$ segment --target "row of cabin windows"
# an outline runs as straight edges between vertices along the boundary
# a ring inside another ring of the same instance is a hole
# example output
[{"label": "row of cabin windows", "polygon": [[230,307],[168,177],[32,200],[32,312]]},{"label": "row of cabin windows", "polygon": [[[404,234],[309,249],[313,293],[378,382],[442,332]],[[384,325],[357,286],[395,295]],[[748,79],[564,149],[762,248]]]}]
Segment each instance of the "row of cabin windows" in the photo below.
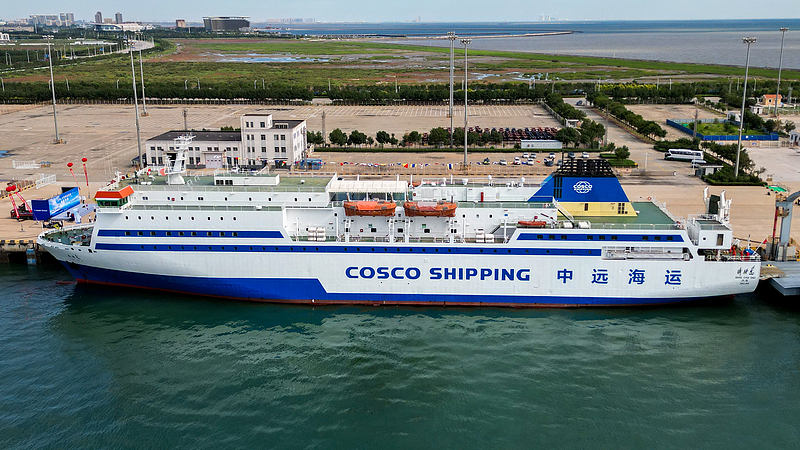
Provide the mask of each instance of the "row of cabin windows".
[{"label": "row of cabin windows", "polygon": [[[409,248],[402,248],[396,247],[392,249],[386,247],[341,247],[345,253],[354,250],[357,252],[374,252],[379,251],[388,252],[392,250],[395,252],[420,253],[433,253],[444,252],[445,249],[434,248],[434,249],[407,247]],[[155,245],[140,245],[141,250],[148,250],[152,247],[153,250],[164,249],[172,250],[174,248],[184,250],[188,248],[202,251],[206,249],[210,251],[215,251],[215,246],[181,246],[163,245],[159,246]],[[321,251],[327,251],[327,248],[322,250],[318,247],[289,247],[288,250],[292,252]],[[479,249],[479,253],[505,253],[520,252],[510,249],[503,251],[502,249]],[[569,254],[582,254],[591,255],[593,250],[570,250]],[[238,251],[239,246],[227,246],[227,250]],[[281,251],[280,247],[270,247],[270,251]],[[256,247],[249,247],[249,251],[258,251]],[[218,250],[225,251],[226,246],[220,246]],[[550,249],[544,249],[545,254],[550,254]],[[454,249],[447,248],[447,252],[452,253]],[[261,247],[261,251],[268,251],[266,247]],[[530,253],[530,249],[525,249],[525,253]],[[247,251],[246,247],[242,247],[242,251]]]},{"label": "row of cabin windows", "polygon": [[[239,232],[231,232],[228,234],[225,232],[206,232],[205,236],[211,237],[215,236],[224,237],[229,235],[233,237],[237,237]],[[188,236],[203,236],[201,231],[199,235],[197,231],[189,232]],[[174,235],[181,237],[186,236],[186,232],[180,231]],[[150,236],[157,236],[157,232],[151,230],[149,233]],[[173,236],[173,232],[167,230],[165,233],[166,236]],[[144,236],[144,231],[137,231],[136,234],[138,236]],[[131,236],[133,235],[131,231],[125,231],[125,236]]]},{"label": "row of cabin windows", "polygon": [[[195,216],[191,216],[189,220],[195,220]],[[137,216],[138,220],[142,220],[142,216]],[[169,216],[164,216],[165,220],[169,220]],[[208,216],[207,215],[207,220],[210,221],[212,217]],[[235,221],[238,219],[234,216],[233,218],[232,216],[232,220]],[[151,220],[155,220],[154,216],[149,217]],[[182,216],[178,216],[178,220],[182,220]],[[220,221],[224,221],[224,217],[220,217]],[[128,220],[130,216],[125,216],[125,219]]]},{"label": "row of cabin windows", "polygon": [[[546,235],[548,240],[567,240],[569,235],[561,235],[549,234],[547,235],[537,234],[536,237],[537,240],[544,240]],[[607,240],[607,235],[597,235],[597,240]],[[657,235],[652,237],[654,241],[661,241],[663,237]],[[651,236],[643,235],[641,237],[643,241],[649,241]],[[596,236],[592,235],[586,235],[586,240],[594,240]],[[610,240],[614,241],[618,240],[618,235],[610,235]],[[666,236],[666,241],[674,241],[674,236]]]}]

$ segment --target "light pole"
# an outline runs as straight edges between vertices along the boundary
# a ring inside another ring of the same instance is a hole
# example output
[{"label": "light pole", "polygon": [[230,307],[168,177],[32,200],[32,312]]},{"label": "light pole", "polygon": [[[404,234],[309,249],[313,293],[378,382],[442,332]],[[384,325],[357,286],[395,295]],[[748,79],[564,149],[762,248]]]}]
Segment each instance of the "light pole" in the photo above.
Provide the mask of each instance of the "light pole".
[{"label": "light pole", "polygon": [[736,159],[736,164],[734,168],[734,180],[738,179],[739,164],[740,158],[743,127],[745,115],[745,107],[747,87],[747,82],[749,66],[750,45],[758,40],[754,37],[743,37],[743,43],[747,44],[746,70],[745,74],[743,92],[740,121]]},{"label": "light pole", "polygon": [[2,84],[2,91],[5,92],[4,81],[2,77],[0,77],[0,84]]},{"label": "light pole", "polygon": [[51,42],[52,36],[45,36],[45,39],[48,39],[48,57],[51,79],[51,86],[53,105],[54,128],[55,130],[55,139],[54,143],[61,143],[58,131],[57,122],[56,100],[55,91],[53,71],[52,58]]},{"label": "light pole", "polygon": [[185,90],[188,90],[188,79],[185,79]]},{"label": "light pole", "polygon": [[197,81],[197,89],[200,90],[200,82],[199,77],[196,77]]},{"label": "light pole", "polygon": [[130,58],[132,74],[132,82],[134,98],[135,114],[135,121],[137,137],[138,158],[138,168],[137,172],[143,168],[142,154],[142,150],[140,132],[139,114],[138,107],[138,98],[136,86],[136,82],[134,62],[133,57],[133,49],[131,46],[130,51]]},{"label": "light pole", "polygon": [[116,82],[116,89],[119,89],[119,83],[120,79],[117,79]]},{"label": "light pole", "polygon": [[449,101],[450,129],[450,146],[452,149],[453,145],[454,118],[453,116],[454,110],[453,106],[454,102],[454,44],[457,37],[454,31],[446,32],[450,42],[450,78]]},{"label": "light pole", "polygon": [[143,71],[142,52],[141,45],[139,45],[139,52],[140,72],[142,89],[143,99],[143,107],[142,116],[148,116],[146,109],[146,99],[144,79]]},{"label": "light pole", "polygon": [[258,89],[257,88],[257,80],[258,82],[257,78],[255,81],[254,79],[254,90]]},{"label": "light pole", "polygon": [[468,96],[468,91],[467,87],[468,77],[468,70],[467,47],[471,42],[471,39],[461,39],[460,41],[464,46],[465,50],[464,69],[464,100],[465,102],[464,107],[465,111],[464,124],[464,168],[466,171],[467,163],[468,135],[467,125],[468,123],[468,116],[467,112],[468,102],[467,104]]},{"label": "light pole", "polygon": [[788,31],[788,28],[781,27],[780,30],[781,34],[782,32],[781,47],[779,61],[779,68],[777,84],[777,89],[775,101],[775,117],[778,118],[778,110],[780,91],[780,87],[782,64],[782,57],[784,44],[785,32]]}]

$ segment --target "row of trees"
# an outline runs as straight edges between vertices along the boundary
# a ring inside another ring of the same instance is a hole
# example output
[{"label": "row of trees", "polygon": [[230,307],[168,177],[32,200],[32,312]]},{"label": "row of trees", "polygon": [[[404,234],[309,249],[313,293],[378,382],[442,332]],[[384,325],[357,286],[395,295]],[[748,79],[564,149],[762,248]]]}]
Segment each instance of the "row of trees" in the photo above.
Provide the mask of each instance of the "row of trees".
[{"label": "row of trees", "polygon": [[[429,145],[437,148],[449,145],[451,137],[447,129],[440,127],[432,128],[425,136],[416,130],[404,134],[400,140],[393,134],[382,130],[377,132],[375,138],[355,130],[348,134],[337,128],[329,133],[328,140],[332,145],[340,147],[351,145],[359,147],[363,145],[371,146],[376,143],[382,147],[388,145],[408,147],[418,145]],[[486,131],[481,133],[470,131],[467,135],[467,145],[477,145],[482,146],[491,144],[496,145],[504,143],[502,134],[496,131]],[[321,131],[307,131],[307,139],[310,144],[322,145],[326,142]],[[453,141],[457,146],[464,143],[464,128],[456,128],[452,136]]]},{"label": "row of trees", "polygon": [[589,119],[584,119],[579,128],[566,127],[558,130],[556,133],[555,138],[561,142],[567,147],[571,144],[576,148],[580,145],[584,145],[587,148],[599,148],[599,144],[605,133],[605,126]]},{"label": "row of trees", "polygon": [[664,138],[668,132],[655,122],[646,120],[641,116],[627,109],[622,103],[609,99],[606,95],[597,93],[591,93],[587,95],[587,99],[597,107],[605,110],[614,117],[630,126],[643,136]]},{"label": "row of trees", "polygon": [[587,116],[583,112],[578,110],[571,105],[564,102],[562,96],[557,93],[551,92],[545,96],[545,103],[555,112],[565,119],[574,120],[582,120]]}]

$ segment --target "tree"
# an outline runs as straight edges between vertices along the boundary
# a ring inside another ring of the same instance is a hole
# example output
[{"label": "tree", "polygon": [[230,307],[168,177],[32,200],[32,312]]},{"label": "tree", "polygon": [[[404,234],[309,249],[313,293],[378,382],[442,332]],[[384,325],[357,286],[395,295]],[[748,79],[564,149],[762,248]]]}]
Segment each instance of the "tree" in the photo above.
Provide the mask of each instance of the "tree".
[{"label": "tree", "polygon": [[571,143],[575,143],[576,147],[580,140],[580,133],[577,129],[570,127],[566,127],[558,130],[555,136],[556,140],[560,141],[564,146],[568,146]]},{"label": "tree", "polygon": [[378,131],[376,135],[376,141],[380,144],[382,145],[390,142],[391,138],[389,134],[385,131]]},{"label": "tree", "polygon": [[373,138],[370,136],[368,137],[367,138],[367,143],[369,146],[373,146],[374,142],[375,142]]},{"label": "tree", "polygon": [[361,146],[367,142],[367,136],[363,133],[362,133],[357,130],[353,130],[350,135],[347,141],[350,144]]},{"label": "tree", "polygon": [[324,139],[321,131],[316,132],[312,131],[308,131],[307,134],[307,142],[311,144],[317,145],[321,145],[324,144]]},{"label": "tree", "polygon": [[389,143],[392,145],[397,145],[398,143],[398,139],[396,138],[394,133],[392,133],[390,139],[389,138]]},{"label": "tree", "polygon": [[784,130],[788,133],[789,133],[797,128],[796,127],[795,123],[790,121],[786,121],[784,125]]},{"label": "tree", "polygon": [[413,145],[418,143],[421,142],[421,136],[419,132],[415,131],[410,131],[412,132],[406,133],[403,137],[403,141],[402,141],[404,145]]},{"label": "tree", "polygon": [[630,151],[628,147],[627,146],[623,146],[615,149],[614,152],[616,159],[623,161],[627,159],[630,155]]},{"label": "tree", "polygon": [[449,141],[449,133],[445,129],[441,127],[437,127],[430,130],[428,138],[428,144],[438,147],[445,144]]},{"label": "tree", "polygon": [[348,136],[338,128],[337,128],[330,132],[329,137],[330,142],[338,146],[344,146],[348,140]]},{"label": "tree", "polygon": [[597,148],[598,142],[605,135],[605,128],[603,125],[588,119],[583,119],[580,129],[580,142],[590,148]]}]

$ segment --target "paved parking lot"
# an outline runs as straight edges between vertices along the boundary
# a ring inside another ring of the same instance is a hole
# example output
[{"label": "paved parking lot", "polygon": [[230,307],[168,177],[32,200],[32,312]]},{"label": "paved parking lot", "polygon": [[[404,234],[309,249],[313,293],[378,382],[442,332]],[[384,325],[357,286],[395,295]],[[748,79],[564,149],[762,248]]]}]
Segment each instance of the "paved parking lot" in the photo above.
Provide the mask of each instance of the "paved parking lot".
[{"label": "paved parking lot", "polygon": [[[138,152],[136,146],[135,116],[132,107],[107,105],[89,106],[58,106],[59,133],[65,144],[53,145],[54,129],[51,106],[25,107],[9,107],[0,111],[0,149],[9,152],[5,158],[0,159],[0,179],[21,178],[40,172],[57,173],[59,177],[71,177],[66,166],[67,162],[79,163],[82,156],[89,159],[90,178],[99,180],[111,178],[115,170],[125,171]],[[218,129],[222,126],[239,126],[239,119],[242,114],[258,111],[269,111],[277,118],[307,119],[309,130],[322,130],[322,112],[325,112],[326,132],[339,128],[348,133],[355,129],[373,136],[382,129],[399,137],[412,130],[424,132],[438,126],[449,127],[448,106],[405,106],[397,107],[375,106],[289,106],[268,107],[246,106],[186,106],[189,127],[195,129]],[[555,127],[559,124],[539,106],[476,106],[469,108],[469,126],[492,127]],[[141,118],[141,141],[167,131],[184,128],[183,106],[151,106],[147,108],[149,116]],[[51,161],[51,168],[38,170],[11,170],[11,160]],[[455,126],[463,125],[463,108],[456,108],[454,115]]]}]

